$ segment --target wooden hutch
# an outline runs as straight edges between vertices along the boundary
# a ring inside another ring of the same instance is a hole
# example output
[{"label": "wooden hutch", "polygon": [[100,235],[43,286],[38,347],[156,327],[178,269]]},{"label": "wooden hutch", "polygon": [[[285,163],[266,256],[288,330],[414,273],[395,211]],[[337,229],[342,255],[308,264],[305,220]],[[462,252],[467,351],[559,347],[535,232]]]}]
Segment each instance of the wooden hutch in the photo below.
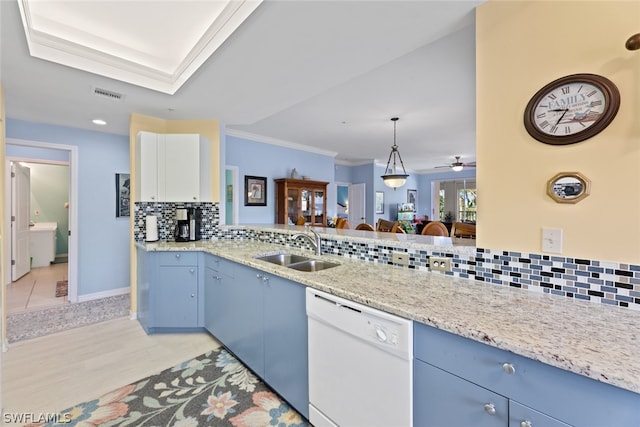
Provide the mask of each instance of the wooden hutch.
[{"label": "wooden hutch", "polygon": [[327,188],[328,182],[317,181],[304,179],[297,179],[284,178],[275,180],[276,218],[276,224],[295,224],[300,217],[304,218],[306,224],[317,226],[327,226],[327,216],[326,212],[327,206]]}]

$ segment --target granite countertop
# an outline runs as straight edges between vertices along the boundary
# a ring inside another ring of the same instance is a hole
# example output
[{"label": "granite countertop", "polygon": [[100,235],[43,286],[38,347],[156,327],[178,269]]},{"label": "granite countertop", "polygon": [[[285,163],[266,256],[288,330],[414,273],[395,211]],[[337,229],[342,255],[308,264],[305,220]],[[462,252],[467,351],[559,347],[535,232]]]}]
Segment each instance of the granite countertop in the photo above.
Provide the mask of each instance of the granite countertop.
[{"label": "granite countertop", "polygon": [[315,272],[302,272],[255,259],[258,255],[281,252],[297,253],[315,257],[311,252],[274,244],[251,241],[199,241],[184,243],[168,242],[137,244],[148,251],[190,250],[207,252],[354,301],[444,330],[621,388],[640,393],[640,312],[538,293],[433,273],[327,255],[321,258],[341,263],[338,267]]}]

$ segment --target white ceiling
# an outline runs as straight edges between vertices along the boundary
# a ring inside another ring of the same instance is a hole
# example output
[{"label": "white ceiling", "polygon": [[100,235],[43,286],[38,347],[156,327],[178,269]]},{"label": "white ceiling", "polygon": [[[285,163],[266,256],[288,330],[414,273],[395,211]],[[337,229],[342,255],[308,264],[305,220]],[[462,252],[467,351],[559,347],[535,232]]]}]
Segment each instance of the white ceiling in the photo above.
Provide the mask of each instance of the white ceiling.
[{"label": "white ceiling", "polygon": [[[0,1],[1,46],[0,77],[4,86],[6,115],[11,118],[127,135],[131,112],[167,119],[221,119],[232,134],[253,136],[265,141],[295,144],[335,155],[338,160],[356,164],[373,160],[385,164],[393,141],[393,125],[389,118],[397,116],[397,142],[407,170],[422,171],[453,162],[456,154],[465,162],[475,161],[475,42],[474,9],[483,0],[469,1],[273,1],[265,0],[173,95],[122,81],[121,75],[114,79],[30,56],[17,1]],[[215,1],[122,1],[60,2],[46,2],[60,7],[38,9],[39,19],[58,20],[64,5],[78,26],[67,32],[83,36],[92,29],[114,32],[108,37],[113,45],[103,44],[102,51],[114,55],[113,46],[124,46],[126,55],[143,52],[148,64],[171,73],[187,51],[200,41],[211,24]],[[93,94],[94,87],[124,95],[118,102]],[[98,129],[90,120],[100,117],[109,123]]]}]

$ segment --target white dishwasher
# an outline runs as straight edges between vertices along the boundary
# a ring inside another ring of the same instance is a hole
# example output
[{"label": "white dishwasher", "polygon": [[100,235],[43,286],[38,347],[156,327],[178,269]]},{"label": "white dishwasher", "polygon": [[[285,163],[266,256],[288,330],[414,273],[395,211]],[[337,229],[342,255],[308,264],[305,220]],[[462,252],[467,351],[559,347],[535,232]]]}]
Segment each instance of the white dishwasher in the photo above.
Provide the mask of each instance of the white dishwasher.
[{"label": "white dishwasher", "polygon": [[413,333],[411,321],[307,287],[306,308],[308,318],[309,396],[309,422],[316,427],[410,427],[412,423]]}]

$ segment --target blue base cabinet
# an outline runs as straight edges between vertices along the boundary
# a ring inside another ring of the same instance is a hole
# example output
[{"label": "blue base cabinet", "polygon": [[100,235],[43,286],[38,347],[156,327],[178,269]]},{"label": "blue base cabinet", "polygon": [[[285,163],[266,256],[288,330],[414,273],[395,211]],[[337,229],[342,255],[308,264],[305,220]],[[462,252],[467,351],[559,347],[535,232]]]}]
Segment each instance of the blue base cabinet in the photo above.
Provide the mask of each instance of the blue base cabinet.
[{"label": "blue base cabinet", "polygon": [[205,328],[240,360],[304,416],[308,418],[308,392],[307,321],[305,303],[305,286],[279,277],[266,274],[261,271],[211,255],[205,254],[204,290],[205,310]]},{"label": "blue base cabinet", "polygon": [[414,427],[462,427],[466,426],[483,427],[506,427],[508,420],[508,400],[504,397],[490,391],[417,359],[414,359]]},{"label": "blue base cabinet", "polygon": [[308,341],[307,318],[305,304],[305,286],[282,278],[271,276],[267,278],[264,296],[264,331],[265,381],[283,397],[299,412],[308,418],[309,391],[308,382]]},{"label": "blue base cabinet", "polygon": [[260,377],[264,377],[264,343],[263,320],[263,290],[264,286],[261,278],[257,277],[259,273],[255,270],[241,265],[236,265],[233,286],[229,287],[229,292],[226,304],[229,311],[229,319],[231,323],[230,333],[226,340],[219,338],[225,345],[229,349],[247,366]]},{"label": "blue base cabinet", "polygon": [[234,263],[225,260],[219,257],[205,254],[204,257],[205,270],[204,268],[204,323],[205,329],[223,343],[230,341],[233,333],[233,310],[229,303],[233,291],[234,281]]},{"label": "blue base cabinet", "polygon": [[198,254],[190,252],[145,252],[138,252],[138,320],[147,333],[152,333],[165,331],[169,332],[190,331],[200,330],[202,326],[201,319],[202,313],[199,280],[199,269]]},{"label": "blue base cabinet", "polygon": [[559,427],[573,426],[578,427],[640,427],[640,395],[557,368],[466,338],[418,323],[414,321],[414,427],[479,425],[511,427],[534,427],[538,426]]}]

